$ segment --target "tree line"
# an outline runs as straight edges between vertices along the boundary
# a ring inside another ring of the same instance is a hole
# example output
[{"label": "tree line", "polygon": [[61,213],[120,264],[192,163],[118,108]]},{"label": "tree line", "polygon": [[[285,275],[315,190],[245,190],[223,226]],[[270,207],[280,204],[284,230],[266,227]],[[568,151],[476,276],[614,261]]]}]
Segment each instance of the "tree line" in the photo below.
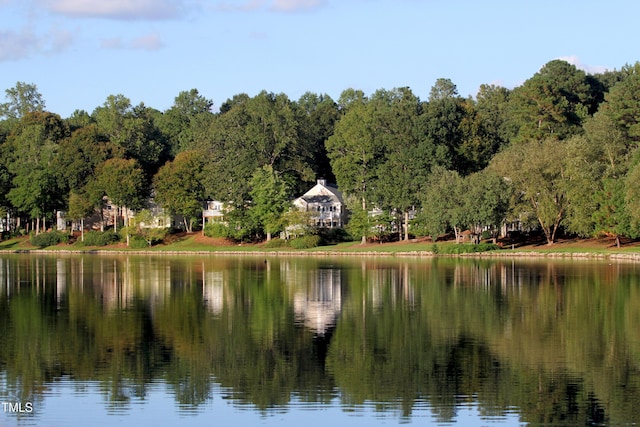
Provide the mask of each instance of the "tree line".
[{"label": "tree line", "polygon": [[[551,244],[561,230],[582,236],[609,235],[636,238],[640,233],[640,151],[640,63],[597,74],[588,74],[563,60],[551,60],[519,87],[510,89],[496,85],[481,85],[475,98],[460,96],[454,83],[445,77],[434,82],[427,100],[421,100],[407,87],[378,90],[369,95],[349,87],[335,100],[325,94],[306,93],[297,100],[265,91],[253,96],[239,93],[213,110],[214,103],[194,89],[178,93],[171,107],[163,111],[132,102],[123,95],[111,95],[90,113],[78,109],[67,119],[49,111],[35,85],[21,82],[6,91],[6,102],[0,105],[0,207],[40,231],[58,209],[65,210],[71,219],[80,220],[101,207],[105,196],[115,205],[139,210],[151,193],[167,209],[186,218],[185,228],[191,230],[206,198],[226,202],[230,207],[226,220],[229,236],[238,240],[265,237],[282,230],[291,200],[305,192],[318,176],[336,183],[344,194],[350,214],[349,230],[353,236],[371,237],[381,222],[386,230],[396,229],[404,240],[415,234],[436,237],[446,232],[496,230],[505,222],[542,230]],[[387,214],[375,217],[367,213],[375,207]]]}]

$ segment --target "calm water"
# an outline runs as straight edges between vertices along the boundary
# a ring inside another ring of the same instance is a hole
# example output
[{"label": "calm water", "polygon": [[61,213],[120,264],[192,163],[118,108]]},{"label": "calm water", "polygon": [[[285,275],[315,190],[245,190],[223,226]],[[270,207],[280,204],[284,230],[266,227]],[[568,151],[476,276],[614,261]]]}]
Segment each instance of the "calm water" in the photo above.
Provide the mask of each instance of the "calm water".
[{"label": "calm water", "polygon": [[459,260],[448,259],[424,260],[182,257],[0,255],[0,426],[76,426],[217,425],[360,426],[405,424],[425,425],[631,425],[640,419],[640,265],[623,263]]}]

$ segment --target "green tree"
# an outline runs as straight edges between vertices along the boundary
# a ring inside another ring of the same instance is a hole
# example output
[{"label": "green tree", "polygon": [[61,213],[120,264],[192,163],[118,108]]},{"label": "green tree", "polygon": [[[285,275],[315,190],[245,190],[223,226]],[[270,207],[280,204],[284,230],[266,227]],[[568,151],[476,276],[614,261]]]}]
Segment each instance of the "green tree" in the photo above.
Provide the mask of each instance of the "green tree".
[{"label": "green tree", "polygon": [[282,216],[290,207],[290,184],[268,165],[267,165],[255,171],[250,183],[251,187],[250,195],[251,197],[251,206],[250,213],[265,232],[267,241],[271,240],[272,234],[281,230],[283,226]]},{"label": "green tree", "polygon": [[431,141],[435,144],[437,163],[445,167],[453,169],[463,173],[466,167],[465,162],[458,152],[463,140],[463,134],[460,126],[465,114],[464,101],[458,94],[456,85],[450,79],[439,78],[431,88],[430,95],[422,116],[423,130]]},{"label": "green tree", "polygon": [[496,233],[506,216],[509,206],[510,198],[510,188],[505,179],[488,170],[484,170],[465,177],[463,185],[464,191],[461,198],[464,211],[463,217],[465,223],[474,234],[479,237],[485,228],[492,228]]},{"label": "green tree", "polygon": [[[350,103],[345,113],[337,123],[333,134],[326,142],[327,153],[331,161],[331,165],[339,187],[343,193],[354,196],[351,200],[357,204],[348,207],[356,213],[357,209],[367,211],[374,197],[374,190],[379,166],[383,155],[383,148],[379,144],[380,140],[375,137],[375,123],[373,115],[373,108],[366,99],[356,99]],[[366,235],[362,234],[362,243],[366,243]],[[344,95],[351,92],[345,91]]]},{"label": "green tree", "polygon": [[637,146],[640,140],[640,62],[629,68],[628,74],[623,80],[613,86],[605,96],[606,102],[602,105],[601,112],[609,117],[622,132],[629,142]]},{"label": "green tree", "polygon": [[224,104],[225,108],[212,122],[205,139],[198,143],[198,148],[206,159],[205,166],[205,186],[207,195],[215,199],[229,201],[238,209],[242,209],[249,195],[250,188],[249,183],[254,172],[266,165],[271,166],[274,171],[285,175],[301,188],[314,178],[310,161],[313,150],[308,144],[309,140],[305,138],[301,128],[301,112],[285,95],[262,92],[255,97],[238,96]]},{"label": "green tree", "polygon": [[581,132],[581,125],[584,119],[595,112],[594,93],[585,73],[565,61],[559,60],[553,60],[543,66],[540,71],[522,85],[514,89],[510,98],[511,110],[511,117],[517,130],[517,140],[540,139],[551,137],[563,139]]},{"label": "green tree", "polygon": [[5,91],[7,102],[0,104],[0,117],[17,120],[23,117],[28,113],[35,112],[43,112],[45,109],[45,102],[42,95],[39,93],[35,84],[28,84],[24,82],[17,82],[15,87],[7,89]]},{"label": "green tree", "polygon": [[630,228],[632,232],[629,237],[637,237],[640,230],[640,162],[636,162],[630,169],[624,180],[624,184],[625,192],[624,197],[626,210],[629,216]]},{"label": "green tree", "polygon": [[418,207],[420,202],[419,193],[426,180],[435,161],[435,148],[428,137],[419,132],[418,120],[421,113],[421,102],[413,94],[409,88],[400,88],[389,91],[379,90],[371,98],[371,106],[374,111],[373,125],[375,129],[374,136],[378,141],[375,143],[385,150],[376,174],[380,177],[377,181],[374,197],[377,206],[386,210],[399,212],[402,234],[407,241],[409,237],[409,221],[410,211]]},{"label": "green tree", "polygon": [[202,204],[204,197],[204,187],[202,181],[202,169],[203,161],[199,153],[195,151],[180,152],[174,160],[167,163],[161,167],[153,179],[154,198],[156,202],[169,212],[183,216],[186,232],[192,232],[193,222],[202,211]]},{"label": "green tree", "polygon": [[129,99],[122,95],[109,95],[103,106],[96,108],[92,114],[101,133],[105,134],[109,141],[122,149],[124,158],[136,159],[148,175],[153,175],[160,164],[168,159],[168,145],[155,123],[155,118],[161,114],[155,110],[148,108],[143,104],[133,107]]},{"label": "green tree", "polygon": [[68,204],[67,217],[76,222],[80,221],[81,241],[84,241],[84,219],[93,213],[95,204],[87,195],[73,191],[71,191],[69,195]]},{"label": "green tree", "polygon": [[65,138],[60,142],[54,162],[54,167],[67,188],[76,191],[81,190],[87,183],[89,179],[95,178],[95,172],[97,165],[110,158],[117,157],[122,157],[122,150],[118,147],[108,141],[106,137],[100,132],[96,125],[90,124],[76,130],[69,137]]},{"label": "green tree", "polygon": [[195,149],[195,136],[202,125],[206,125],[213,117],[211,110],[213,106],[213,101],[202,96],[197,89],[192,89],[188,91],[182,91],[175,97],[173,106],[165,111],[158,121],[158,125],[161,130],[167,137],[169,141],[171,156],[175,157],[180,152]]},{"label": "green tree", "polygon": [[7,140],[7,169],[12,178],[12,187],[8,192],[7,197],[16,210],[36,220],[36,232],[40,231],[40,219],[52,216],[54,209],[59,209],[63,207],[64,192],[54,169],[54,161],[60,141],[68,135],[68,129],[58,115],[46,112],[31,112],[20,118]]},{"label": "green tree", "polygon": [[[136,210],[143,207],[144,200],[147,195],[147,189],[144,174],[137,161],[133,159],[123,159],[115,158],[107,160],[98,166],[96,173],[96,184],[115,206],[117,210],[124,207],[124,212],[127,213],[127,208]],[[115,231],[117,231],[118,214],[116,214],[114,224]],[[125,224],[128,225],[128,218],[125,214]]]},{"label": "green tree", "polygon": [[455,171],[447,170],[441,166],[436,166],[432,172],[421,195],[422,199],[422,208],[415,221],[418,227],[424,230],[431,238],[434,243],[439,236],[445,233],[449,227],[453,228],[457,242],[459,237],[464,220],[461,209],[462,205],[463,185],[463,178]]},{"label": "green tree", "polygon": [[332,98],[325,94],[320,95],[309,92],[305,92],[299,99],[296,104],[300,111],[301,121],[301,130],[304,137],[308,142],[306,143],[312,150],[310,155],[312,167],[316,176],[325,178],[329,182],[335,182],[335,177],[332,172],[330,163],[325,146],[325,142],[333,133],[334,126],[340,116],[338,105]]},{"label": "green tree", "polygon": [[569,178],[566,171],[567,159],[567,145],[555,139],[545,139],[540,141],[532,140],[512,145],[500,153],[493,159],[491,167],[497,175],[505,178],[512,184],[516,195],[518,195],[523,203],[517,205],[518,213],[523,216],[531,214],[535,217],[544,233],[549,245],[554,243],[557,231],[566,216],[568,203],[567,194]]}]

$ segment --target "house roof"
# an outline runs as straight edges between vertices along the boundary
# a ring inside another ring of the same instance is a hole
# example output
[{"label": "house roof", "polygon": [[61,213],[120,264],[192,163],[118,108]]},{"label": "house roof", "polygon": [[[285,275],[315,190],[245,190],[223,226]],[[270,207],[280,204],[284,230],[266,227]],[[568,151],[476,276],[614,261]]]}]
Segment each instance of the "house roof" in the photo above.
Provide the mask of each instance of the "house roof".
[{"label": "house roof", "polygon": [[294,204],[298,204],[333,203],[337,202],[344,204],[342,193],[334,186],[326,184],[323,180],[319,180],[318,183],[303,195],[295,200],[294,199]]}]

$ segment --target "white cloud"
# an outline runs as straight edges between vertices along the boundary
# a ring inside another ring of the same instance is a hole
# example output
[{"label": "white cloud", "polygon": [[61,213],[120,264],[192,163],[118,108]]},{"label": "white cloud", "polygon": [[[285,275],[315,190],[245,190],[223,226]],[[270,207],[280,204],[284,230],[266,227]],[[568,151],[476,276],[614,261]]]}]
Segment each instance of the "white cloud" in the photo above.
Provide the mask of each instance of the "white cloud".
[{"label": "white cloud", "polygon": [[183,17],[186,7],[183,0],[43,0],[46,8],[55,13],[73,17],[92,17],[125,20],[168,20]]},{"label": "white cloud", "polygon": [[288,12],[304,11],[311,10],[321,7],[325,4],[325,0],[274,0],[273,4],[271,8],[275,11]]},{"label": "white cloud", "polygon": [[29,56],[40,49],[40,40],[31,30],[24,28],[19,31],[6,31],[0,30],[0,62],[18,60]]},{"label": "white cloud", "polygon": [[156,33],[152,33],[135,39],[131,41],[131,46],[133,49],[152,50],[157,50],[163,47],[165,45],[160,38]]},{"label": "white cloud", "polygon": [[223,11],[235,11],[250,12],[260,10],[268,10],[276,12],[290,12],[307,11],[319,8],[325,5],[327,0],[245,0],[241,2],[218,1],[215,9]]},{"label": "white cloud", "polygon": [[586,72],[586,73],[593,74],[602,73],[610,69],[603,66],[595,66],[584,64],[581,61],[577,56],[564,56],[556,59],[565,61],[573,65],[577,68]]},{"label": "white cloud", "polygon": [[18,31],[4,31],[0,30],[0,62],[20,60],[38,54],[50,54],[62,52],[68,48],[74,41],[74,34],[67,30],[55,28],[51,29],[43,34],[37,34],[27,26]]},{"label": "white cloud", "polygon": [[102,40],[100,47],[106,49],[122,49],[145,50],[157,50],[163,47],[164,44],[156,32],[127,41],[125,41],[118,37]]}]

